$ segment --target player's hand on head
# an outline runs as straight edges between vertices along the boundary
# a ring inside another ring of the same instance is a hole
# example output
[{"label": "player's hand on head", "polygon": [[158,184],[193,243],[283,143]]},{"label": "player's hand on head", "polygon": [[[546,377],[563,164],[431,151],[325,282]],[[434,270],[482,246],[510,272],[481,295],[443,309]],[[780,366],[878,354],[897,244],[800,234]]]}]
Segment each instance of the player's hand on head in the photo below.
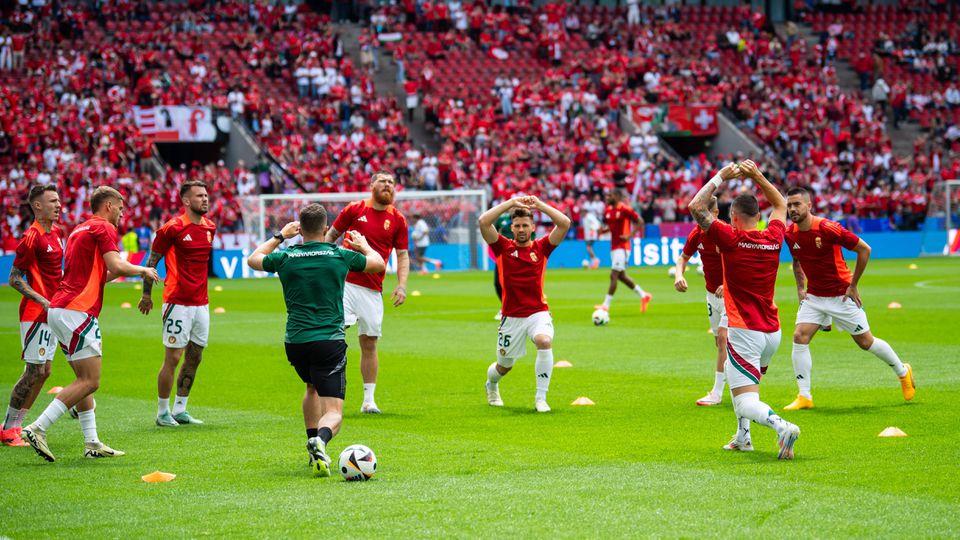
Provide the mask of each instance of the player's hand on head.
[{"label": "player's hand on head", "polygon": [[300,225],[299,221],[295,221],[287,224],[281,229],[281,234],[285,239],[289,239],[294,237],[300,234]]},{"label": "player's hand on head", "polygon": [[147,296],[142,296],[138,304],[138,308],[141,313],[145,315],[149,314],[153,307],[153,302],[151,298]]},{"label": "player's hand on head", "polygon": [[746,176],[753,179],[756,179],[762,176],[758,167],[752,160],[745,160],[739,164],[740,171]]},{"label": "player's hand on head", "polygon": [[404,287],[398,286],[393,292],[391,296],[393,303],[394,307],[398,307],[404,303],[406,299],[406,292]]}]

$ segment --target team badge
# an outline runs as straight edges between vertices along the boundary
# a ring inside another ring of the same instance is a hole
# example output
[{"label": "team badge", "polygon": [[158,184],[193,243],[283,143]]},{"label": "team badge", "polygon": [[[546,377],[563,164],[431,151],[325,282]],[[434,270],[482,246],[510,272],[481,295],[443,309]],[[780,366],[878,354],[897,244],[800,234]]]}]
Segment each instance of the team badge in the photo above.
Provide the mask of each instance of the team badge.
[{"label": "team badge", "polygon": [[168,341],[171,345],[172,344],[176,343],[176,339],[174,336],[170,336],[168,339]]},{"label": "team badge", "polygon": [[815,240],[816,247],[819,249],[822,248],[822,241],[820,237],[816,237]]},{"label": "team badge", "polygon": [[41,347],[38,350],[38,352],[39,356],[43,357],[45,354],[45,348]]},{"label": "team badge", "polygon": [[390,226],[390,220],[388,219],[384,221],[384,230],[389,230]]},{"label": "team badge", "polygon": [[499,350],[500,356],[505,356],[506,354],[506,350],[504,348],[500,348]]},{"label": "team badge", "polygon": [[536,253],[531,252],[530,254],[530,258],[533,262],[537,262],[538,260]]}]

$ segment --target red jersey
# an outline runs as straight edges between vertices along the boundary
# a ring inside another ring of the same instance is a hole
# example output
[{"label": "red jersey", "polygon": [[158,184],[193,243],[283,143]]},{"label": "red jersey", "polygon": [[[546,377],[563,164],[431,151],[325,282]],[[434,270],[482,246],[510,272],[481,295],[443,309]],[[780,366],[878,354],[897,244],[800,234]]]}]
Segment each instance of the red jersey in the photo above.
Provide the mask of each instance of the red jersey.
[{"label": "red jersey", "polygon": [[[402,214],[392,205],[383,210],[375,210],[372,199],[351,203],[342,210],[333,223],[333,228],[341,232],[356,231],[365,237],[373,250],[380,254],[384,261],[388,261],[392,249],[408,250],[408,225]],[[385,272],[375,274],[360,272],[349,272],[345,282],[382,292]]]},{"label": "red jersey", "polygon": [[506,317],[523,318],[549,309],[543,291],[547,259],[556,247],[549,242],[549,236],[541,237],[525,247],[519,247],[516,242],[500,235],[496,243],[490,246],[496,258],[499,281],[503,290],[502,301],[502,314]]},{"label": "red jersey", "polygon": [[51,302],[51,308],[61,308],[84,312],[97,318],[101,310],[107,271],[103,255],[112,251],[119,252],[117,230],[112,224],[97,215],[73,229],[67,240],[64,276]]},{"label": "red jersey", "polygon": [[617,205],[610,205],[606,207],[604,214],[604,220],[610,230],[611,236],[611,250],[624,249],[630,251],[630,239],[625,240],[620,237],[630,234],[631,224],[639,220],[639,215],[629,206],[619,202]]},{"label": "red jersey", "polygon": [[841,247],[851,250],[859,243],[860,238],[837,223],[820,217],[811,217],[812,224],[809,230],[801,231],[795,222],[786,230],[786,238],[790,252],[795,262],[800,264],[807,279],[807,293],[817,296],[828,297],[844,296],[850,284],[852,275],[843,257]]},{"label": "red jersey", "polygon": [[[63,259],[62,230],[54,224],[50,232],[46,232],[36,220],[27,230],[16,249],[13,266],[23,271],[31,288],[48,300],[52,299],[60,284],[63,274]],[[47,314],[41,305],[24,297],[20,304],[20,322],[47,322]]]},{"label": "red jersey", "polygon": [[723,263],[719,248],[707,236],[699,227],[695,227],[688,236],[682,252],[688,257],[692,257],[694,253],[699,252],[704,273],[706,288],[708,292],[715,294],[718,287],[723,285]]},{"label": "red jersey", "polygon": [[157,232],[151,249],[165,258],[166,275],[164,283],[163,303],[190,306],[200,306],[208,304],[208,267],[211,255],[213,237],[216,231],[214,223],[203,216],[199,224],[192,223],[186,213],[165,223]]},{"label": "red jersey", "polygon": [[721,221],[714,221],[705,235],[720,249],[724,271],[724,303],[730,327],[772,333],[780,329],[777,306],[774,302],[775,284],[779,267],[780,252],[786,227],[782,221],[772,219],[765,231],[740,231]]}]

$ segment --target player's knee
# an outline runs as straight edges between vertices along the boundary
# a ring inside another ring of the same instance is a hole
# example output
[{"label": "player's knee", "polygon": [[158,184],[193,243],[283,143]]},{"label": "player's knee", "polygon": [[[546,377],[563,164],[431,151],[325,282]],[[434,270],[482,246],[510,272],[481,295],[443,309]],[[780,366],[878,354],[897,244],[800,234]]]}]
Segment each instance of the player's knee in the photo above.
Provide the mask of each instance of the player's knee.
[{"label": "player's knee", "polygon": [[867,333],[852,336],[857,345],[864,351],[869,350],[872,346],[874,342],[874,338],[870,332],[865,332]]},{"label": "player's knee", "polygon": [[99,376],[95,378],[88,378],[82,379],[83,389],[87,395],[92,394],[99,390],[100,385],[100,381]]},{"label": "player's knee", "polygon": [[811,340],[811,336],[805,333],[798,329],[794,331],[793,339],[793,343],[800,345],[805,345],[809,344]]},{"label": "player's knee", "polygon": [[544,335],[538,335],[534,337],[534,342],[536,346],[539,350],[546,350],[552,348],[552,338],[548,336]]}]

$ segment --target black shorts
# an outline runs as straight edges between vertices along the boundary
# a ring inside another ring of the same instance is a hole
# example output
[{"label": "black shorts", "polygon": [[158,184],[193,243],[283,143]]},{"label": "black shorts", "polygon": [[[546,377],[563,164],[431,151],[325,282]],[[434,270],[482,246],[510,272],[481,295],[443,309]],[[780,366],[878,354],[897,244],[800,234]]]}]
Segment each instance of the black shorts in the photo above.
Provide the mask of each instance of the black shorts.
[{"label": "black shorts", "polygon": [[319,396],[344,399],[345,395],[346,379],[345,375],[347,343],[343,340],[328,340],[296,344],[285,343],[286,354],[289,362],[293,366],[303,382],[314,385]]}]

